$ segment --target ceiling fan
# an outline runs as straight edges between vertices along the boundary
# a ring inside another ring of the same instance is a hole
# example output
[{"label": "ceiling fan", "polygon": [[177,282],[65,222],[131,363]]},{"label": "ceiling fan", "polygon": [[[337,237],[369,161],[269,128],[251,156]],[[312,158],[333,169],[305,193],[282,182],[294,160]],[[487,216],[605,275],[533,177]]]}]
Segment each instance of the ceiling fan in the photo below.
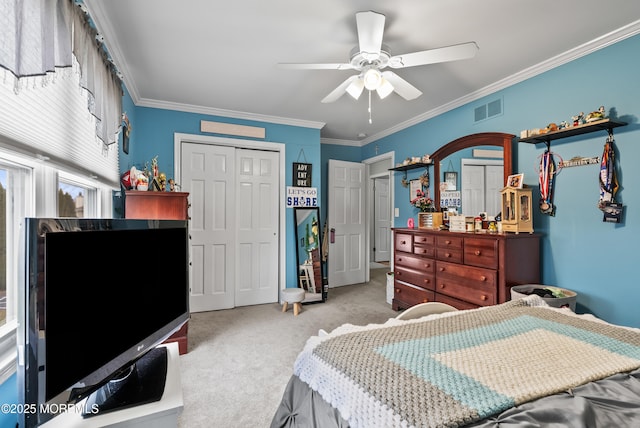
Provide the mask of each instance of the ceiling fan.
[{"label": "ceiling fan", "polygon": [[352,49],[349,63],[280,63],[278,67],[290,69],[316,69],[345,70],[352,69],[361,72],[348,78],[322,100],[323,104],[333,102],[340,98],[345,92],[357,100],[365,89],[369,90],[369,96],[374,89],[382,100],[394,91],[406,100],[411,100],[420,96],[422,92],[392,71],[388,70],[382,71],[386,67],[397,69],[422,65],[452,61],[470,58],[476,55],[478,47],[474,41],[445,47],[392,56],[387,46],[382,43],[385,21],[385,15],[372,11],[356,12],[356,21],[359,46]]}]

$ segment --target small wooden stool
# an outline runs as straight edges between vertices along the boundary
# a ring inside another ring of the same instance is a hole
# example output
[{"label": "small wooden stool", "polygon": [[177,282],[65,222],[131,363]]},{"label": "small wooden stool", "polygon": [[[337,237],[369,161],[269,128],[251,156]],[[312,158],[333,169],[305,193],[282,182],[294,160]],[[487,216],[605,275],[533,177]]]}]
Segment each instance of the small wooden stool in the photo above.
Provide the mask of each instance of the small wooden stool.
[{"label": "small wooden stool", "polygon": [[297,316],[301,310],[301,303],[305,297],[305,290],[300,288],[286,288],[281,291],[281,295],[283,303],[282,306],[282,312],[286,312],[288,308],[289,303],[293,304],[293,310],[294,316]]}]

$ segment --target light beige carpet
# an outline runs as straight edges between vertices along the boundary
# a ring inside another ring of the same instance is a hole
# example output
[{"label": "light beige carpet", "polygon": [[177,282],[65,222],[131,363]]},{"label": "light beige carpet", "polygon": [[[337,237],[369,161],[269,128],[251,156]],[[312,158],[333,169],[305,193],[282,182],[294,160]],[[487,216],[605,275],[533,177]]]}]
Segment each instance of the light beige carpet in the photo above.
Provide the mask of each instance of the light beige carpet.
[{"label": "light beige carpet", "polygon": [[371,282],[329,289],[327,301],[323,303],[305,304],[300,314],[295,318],[291,309],[282,314],[280,305],[275,303],[193,314],[189,326],[189,352],[180,357],[180,365],[184,405],[179,421],[180,428],[243,427],[268,427],[279,403],[285,387],[291,375],[295,359],[309,337],[316,334],[320,328],[329,331],[344,323],[363,325],[382,322],[397,315],[386,302],[386,273],[388,268],[371,269]]}]

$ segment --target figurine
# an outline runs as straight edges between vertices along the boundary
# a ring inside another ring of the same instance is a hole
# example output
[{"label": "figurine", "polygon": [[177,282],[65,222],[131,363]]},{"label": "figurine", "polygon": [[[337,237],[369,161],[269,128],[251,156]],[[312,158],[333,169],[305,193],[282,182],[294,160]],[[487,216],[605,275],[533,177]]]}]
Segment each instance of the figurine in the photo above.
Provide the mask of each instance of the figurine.
[{"label": "figurine", "polygon": [[161,191],[165,191],[166,189],[166,174],[161,172],[160,174],[159,172],[158,178],[159,186]]},{"label": "figurine", "polygon": [[170,192],[174,192],[175,190],[175,182],[173,178],[172,178],[168,180],[169,186],[169,190]]},{"label": "figurine", "polygon": [[584,124],[584,114],[582,111],[579,115],[573,116],[572,117],[573,122],[573,126],[576,126]]},{"label": "figurine", "polygon": [[586,119],[585,119],[587,123],[595,121],[604,119],[605,117],[605,110],[604,106],[600,106],[598,110],[587,114]]}]

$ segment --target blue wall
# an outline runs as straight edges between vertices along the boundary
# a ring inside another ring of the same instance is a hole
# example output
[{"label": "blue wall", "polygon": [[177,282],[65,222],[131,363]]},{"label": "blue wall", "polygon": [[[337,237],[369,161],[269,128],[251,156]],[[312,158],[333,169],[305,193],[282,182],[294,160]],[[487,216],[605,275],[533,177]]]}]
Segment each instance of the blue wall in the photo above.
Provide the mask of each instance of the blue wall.
[{"label": "blue wall", "polygon": [[[565,168],[557,176],[554,199],[557,209],[555,217],[544,216],[534,209],[535,232],[542,234],[542,283],[572,289],[578,293],[578,312],[590,312],[608,321],[640,328],[640,314],[636,307],[640,300],[640,288],[636,286],[633,265],[638,261],[636,237],[640,235],[638,208],[640,204],[640,170],[635,163],[640,157],[640,126],[637,121],[640,110],[640,87],[637,83],[640,66],[640,36],[635,36],[512,86],[366,145],[361,150],[361,160],[373,157],[378,153],[395,152],[396,161],[433,152],[450,141],[465,135],[481,132],[503,132],[519,135],[521,130],[544,127],[551,122],[561,122],[580,112],[588,113],[602,106],[630,125],[614,129],[619,165],[619,177],[621,188],[616,198],[626,206],[622,224],[604,223],[596,206],[599,196],[598,165]],[[607,133],[601,132],[553,141],[551,147],[553,153],[566,160],[576,156],[601,156]],[[524,172],[526,185],[538,188],[537,170],[538,158],[545,150],[545,146],[520,143],[514,146],[514,172]],[[393,224],[401,228],[416,211],[405,200],[407,189],[402,187],[399,174],[395,183],[396,205],[401,212]],[[474,124],[474,108],[500,98],[503,103],[503,114]],[[323,164],[328,157],[325,152],[337,159],[352,160],[352,148],[322,145]],[[423,171],[417,170],[415,174],[415,179]]]},{"label": "blue wall", "polygon": [[[292,163],[300,161],[312,164],[312,185],[318,188],[319,198],[322,197],[320,158],[320,129],[242,120],[237,120],[221,117],[192,113],[144,107],[134,107],[126,93],[123,104],[132,124],[132,128],[129,156],[121,153],[120,168],[122,173],[134,166],[139,169],[143,169],[146,163],[150,164],[152,158],[157,156],[159,169],[167,175],[167,179],[174,178],[174,133],[215,136],[231,138],[234,136],[200,133],[200,121],[204,120],[262,127],[265,128],[266,136],[264,140],[252,140],[285,144],[285,166],[285,181],[287,186],[292,185]],[[297,286],[297,277],[295,259],[295,246],[293,209],[286,209],[286,286]],[[305,156],[300,155],[302,149]]]}]

